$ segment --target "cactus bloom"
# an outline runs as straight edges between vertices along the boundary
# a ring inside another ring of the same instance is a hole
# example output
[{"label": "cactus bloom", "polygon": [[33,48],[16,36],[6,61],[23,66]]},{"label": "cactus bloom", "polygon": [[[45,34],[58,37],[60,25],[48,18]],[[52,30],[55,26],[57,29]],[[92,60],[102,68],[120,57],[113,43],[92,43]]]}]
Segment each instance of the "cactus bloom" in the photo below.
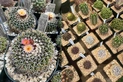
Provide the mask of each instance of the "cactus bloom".
[{"label": "cactus bloom", "polygon": [[27,53],[33,52],[31,51],[35,48],[31,45],[26,45],[25,47],[24,45],[24,51]]}]

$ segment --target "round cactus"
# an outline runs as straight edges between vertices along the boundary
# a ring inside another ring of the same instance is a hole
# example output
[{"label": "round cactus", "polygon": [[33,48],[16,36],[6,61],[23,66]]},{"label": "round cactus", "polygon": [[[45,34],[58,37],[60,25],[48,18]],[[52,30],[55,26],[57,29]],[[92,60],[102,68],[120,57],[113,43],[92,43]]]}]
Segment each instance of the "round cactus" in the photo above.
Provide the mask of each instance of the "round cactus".
[{"label": "round cactus", "polygon": [[116,30],[123,30],[123,20],[122,20],[118,18],[114,18],[116,19],[113,19],[111,23],[111,27]]},{"label": "round cactus", "polygon": [[61,75],[62,74],[58,73],[56,74],[55,74],[51,80],[51,82],[61,82]]},{"label": "round cactus", "polygon": [[90,20],[93,25],[96,25],[97,23],[98,17],[97,13],[92,13],[90,16]]},{"label": "round cactus", "polygon": [[7,39],[4,37],[0,36],[0,53],[2,53],[6,50],[7,44]]},{"label": "round cactus", "polygon": [[[18,80],[19,82],[23,82],[24,79],[24,82],[30,82],[29,78],[30,79],[32,79],[31,82],[45,82],[50,75],[51,75],[54,70],[56,66],[56,62],[55,57],[56,59],[56,53],[57,55],[55,48],[52,43],[50,38],[49,38],[43,33],[42,32],[31,29],[28,29],[13,40],[11,46],[7,55],[5,56],[7,57],[6,64],[7,70],[10,75],[14,80]],[[11,69],[13,70],[8,70]],[[21,73],[21,77],[20,75]]]},{"label": "round cactus", "polygon": [[78,33],[81,33],[86,30],[86,25],[82,22],[77,24],[77,29]]},{"label": "round cactus", "polygon": [[103,19],[107,19],[111,17],[112,14],[112,10],[109,9],[111,8],[103,7],[101,11],[101,16]]},{"label": "round cactus", "polygon": [[73,13],[69,12],[67,15],[67,19],[70,21],[76,20],[74,19],[76,18],[75,15]]},{"label": "round cactus", "polygon": [[16,33],[19,33],[27,29],[33,27],[31,28],[35,28],[36,24],[36,20],[33,14],[26,9],[20,7],[16,7],[12,9],[10,13],[9,11],[8,23],[10,27],[11,30]]},{"label": "round cactus", "polygon": [[89,9],[87,3],[81,3],[79,6],[80,9],[83,15],[88,15],[89,13]]},{"label": "round cactus", "polygon": [[85,41],[88,45],[92,45],[94,43],[95,39],[91,36],[87,36],[85,39]]},{"label": "round cactus", "polygon": [[123,37],[120,35],[116,35],[112,40],[112,45],[114,48],[118,48],[122,43],[122,41]]},{"label": "round cactus", "polygon": [[98,0],[94,2],[94,7],[100,10],[103,8],[103,2]]},{"label": "round cactus", "polygon": [[106,24],[104,24],[99,27],[99,32],[103,35],[108,33],[108,25]]},{"label": "round cactus", "polygon": [[65,41],[67,41],[72,37],[70,33],[66,32],[66,33],[62,35],[64,36],[62,36]]}]

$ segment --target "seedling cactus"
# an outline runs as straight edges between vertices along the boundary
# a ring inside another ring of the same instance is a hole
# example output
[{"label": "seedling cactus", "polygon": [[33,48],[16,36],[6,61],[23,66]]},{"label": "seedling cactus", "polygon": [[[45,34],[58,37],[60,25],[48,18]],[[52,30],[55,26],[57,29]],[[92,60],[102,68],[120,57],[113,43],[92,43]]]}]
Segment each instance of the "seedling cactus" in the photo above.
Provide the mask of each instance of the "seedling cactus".
[{"label": "seedling cactus", "polygon": [[81,3],[79,6],[80,9],[83,15],[88,15],[89,13],[89,9],[87,3]]},{"label": "seedling cactus", "polygon": [[108,32],[108,25],[106,24],[104,24],[99,27],[99,32],[103,35],[107,34]]},{"label": "seedling cactus", "polygon": [[90,16],[90,20],[93,25],[96,25],[97,23],[98,18],[97,13],[92,13]]}]

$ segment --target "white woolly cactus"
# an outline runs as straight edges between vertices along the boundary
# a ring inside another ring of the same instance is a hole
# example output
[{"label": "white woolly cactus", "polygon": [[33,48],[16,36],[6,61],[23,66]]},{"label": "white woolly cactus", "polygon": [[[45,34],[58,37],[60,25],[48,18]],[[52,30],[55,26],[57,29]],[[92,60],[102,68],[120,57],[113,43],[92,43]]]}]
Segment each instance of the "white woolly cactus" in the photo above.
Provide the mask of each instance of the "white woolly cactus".
[{"label": "white woolly cactus", "polygon": [[6,56],[6,64],[7,70],[9,74],[14,80],[18,80],[20,82],[45,82],[47,79],[52,73],[56,67],[56,62],[55,57],[56,59],[57,51],[56,52],[55,48],[52,43],[50,38],[49,38],[43,33],[42,32],[31,29],[29,29],[21,34],[12,41],[11,47],[10,47],[8,52]]}]

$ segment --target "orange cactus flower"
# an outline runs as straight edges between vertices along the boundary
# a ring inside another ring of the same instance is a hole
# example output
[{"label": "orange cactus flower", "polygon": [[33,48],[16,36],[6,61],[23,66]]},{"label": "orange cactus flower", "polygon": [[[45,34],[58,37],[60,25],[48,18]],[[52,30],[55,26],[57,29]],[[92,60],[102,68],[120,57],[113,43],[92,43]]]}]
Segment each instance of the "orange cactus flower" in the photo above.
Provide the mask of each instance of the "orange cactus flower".
[{"label": "orange cactus flower", "polygon": [[31,45],[25,45],[24,47],[24,51],[27,53],[33,52],[31,51],[35,48]]},{"label": "orange cactus flower", "polygon": [[21,43],[24,45],[26,45],[30,44],[30,40],[25,38],[26,39],[22,39]]}]

